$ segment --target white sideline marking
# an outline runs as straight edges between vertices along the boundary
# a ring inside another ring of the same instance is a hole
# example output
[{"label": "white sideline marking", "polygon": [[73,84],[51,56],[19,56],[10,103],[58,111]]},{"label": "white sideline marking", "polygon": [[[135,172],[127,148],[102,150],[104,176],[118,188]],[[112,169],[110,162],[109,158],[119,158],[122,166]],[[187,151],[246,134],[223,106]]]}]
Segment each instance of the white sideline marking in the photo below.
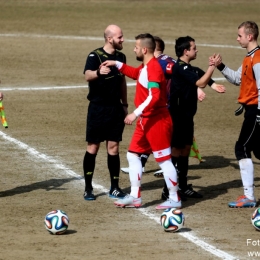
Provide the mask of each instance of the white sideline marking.
[{"label": "white sideline marking", "polygon": [[[66,174],[77,178],[83,181],[81,176],[76,173],[57,160],[47,155],[42,153],[22,142],[5,134],[4,132],[0,131],[0,136],[4,139],[16,145],[21,149],[25,150],[28,154],[36,158],[36,159],[44,161],[52,164],[52,166],[58,169],[63,170]],[[191,242],[200,247],[204,250],[207,251],[213,255],[222,259],[228,260],[232,260],[239,259],[201,240],[190,232],[179,232],[178,234],[187,239]],[[137,209],[144,215],[155,221],[160,224],[160,218],[155,215],[151,213],[146,209],[142,208]],[[93,182],[93,186],[94,188],[106,193],[109,191],[102,186]]]},{"label": "white sideline marking", "polygon": [[[19,33],[15,34],[0,34],[0,37],[17,37],[38,38],[48,38],[52,39],[77,40],[83,40],[100,41],[104,41],[104,38],[100,37],[88,36],[74,36],[70,35],[66,36],[58,35],[48,35],[32,34]],[[211,47],[228,48],[232,48],[236,49],[242,47],[237,46],[227,45],[205,44],[198,44],[196,43],[197,46]],[[54,89],[54,87],[48,87],[50,88],[43,88],[16,88],[11,90],[41,90]],[[226,81],[226,79],[224,78],[213,78],[213,80],[218,81]],[[128,42],[135,42],[135,40],[126,39],[123,41]],[[57,87],[55,88],[65,89],[70,87],[68,86],[63,86],[65,87],[60,86],[62,87]],[[174,45],[175,43],[170,41],[166,41],[165,43]],[[73,86],[70,88],[80,88],[85,86]],[[1,89],[7,91],[10,89]]]},{"label": "white sideline marking", "polygon": [[39,86],[31,87],[15,87],[1,88],[1,91],[13,91],[15,90],[24,91],[31,90],[29,91],[36,90],[46,90],[63,89],[71,89],[84,88],[88,88],[88,86],[86,85],[82,86],[49,86],[37,87]]},{"label": "white sideline marking", "polygon": [[[17,34],[11,33],[7,33],[9,34],[0,34],[0,37],[18,37],[37,38],[45,38],[56,39],[75,40],[83,40],[100,41],[104,41],[104,38],[102,37],[86,36],[60,35],[51,35],[45,34],[47,35],[36,34],[16,33]],[[241,49],[241,47],[239,46],[228,45],[208,44],[202,44],[196,43],[197,46],[209,47],[224,48]],[[128,39],[124,39],[125,42],[135,42],[135,40]],[[165,41],[166,44],[172,44],[174,45],[175,43],[171,41]]]},{"label": "white sideline marking", "polygon": [[[26,91],[31,90],[29,91],[38,90],[49,90],[66,89],[71,89],[84,88],[88,88],[88,85],[80,85],[78,86],[49,86],[37,87],[39,86],[31,87],[15,87],[1,88],[1,91],[16,91],[14,90],[22,91]],[[135,86],[136,86],[136,82],[128,82],[127,85],[128,87]],[[218,81],[226,81],[226,79],[224,78],[213,78],[213,80]]]}]

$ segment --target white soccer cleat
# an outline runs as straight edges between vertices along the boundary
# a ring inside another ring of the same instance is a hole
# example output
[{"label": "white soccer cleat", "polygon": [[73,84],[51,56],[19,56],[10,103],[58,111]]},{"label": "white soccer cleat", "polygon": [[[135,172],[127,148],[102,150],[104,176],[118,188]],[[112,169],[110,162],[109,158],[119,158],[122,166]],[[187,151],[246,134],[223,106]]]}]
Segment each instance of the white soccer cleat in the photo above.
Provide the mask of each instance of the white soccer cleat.
[{"label": "white soccer cleat", "polygon": [[[129,173],[129,168],[127,167],[123,168],[121,168],[121,171],[125,173]],[[145,167],[143,167],[142,170],[143,174],[145,171]]]},{"label": "white soccer cleat", "polygon": [[166,201],[161,204],[157,206],[156,207],[157,210],[163,209],[164,210],[170,208],[181,208],[182,204],[180,199],[178,202],[177,202],[170,199],[167,199]]},{"label": "white soccer cleat", "polygon": [[121,168],[121,171],[125,173],[129,173],[129,168],[127,167],[123,168]]},{"label": "white soccer cleat", "polygon": [[142,203],[142,199],[140,198],[134,198],[133,196],[127,195],[125,197],[114,202],[114,204],[118,207],[123,207],[121,208],[128,207],[133,207],[138,208],[140,207]]}]

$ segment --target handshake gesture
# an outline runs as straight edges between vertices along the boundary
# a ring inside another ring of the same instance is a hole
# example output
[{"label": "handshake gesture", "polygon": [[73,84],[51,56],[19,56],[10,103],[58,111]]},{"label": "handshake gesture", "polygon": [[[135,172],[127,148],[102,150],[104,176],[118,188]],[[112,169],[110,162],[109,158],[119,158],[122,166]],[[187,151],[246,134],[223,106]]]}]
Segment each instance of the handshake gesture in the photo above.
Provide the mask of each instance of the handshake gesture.
[{"label": "handshake gesture", "polygon": [[220,54],[216,54],[214,53],[213,55],[209,57],[209,66],[214,66],[216,67],[222,63],[222,56],[221,58]]}]

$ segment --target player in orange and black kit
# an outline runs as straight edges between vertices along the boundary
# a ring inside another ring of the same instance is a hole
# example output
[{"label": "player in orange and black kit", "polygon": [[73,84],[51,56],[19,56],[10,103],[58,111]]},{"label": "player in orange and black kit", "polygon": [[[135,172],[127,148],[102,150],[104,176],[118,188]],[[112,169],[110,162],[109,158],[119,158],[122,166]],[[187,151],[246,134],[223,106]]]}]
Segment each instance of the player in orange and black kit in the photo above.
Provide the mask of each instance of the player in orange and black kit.
[{"label": "player in orange and black kit", "polygon": [[125,124],[124,119],[127,112],[127,94],[125,76],[115,68],[110,69],[100,64],[107,60],[118,60],[122,62],[126,62],[126,58],[124,54],[119,51],[123,48],[122,44],[124,40],[122,31],[117,25],[109,25],[105,30],[104,34],[105,42],[104,46],[91,52],[88,56],[84,70],[85,77],[89,84],[89,91],[88,98],[90,102],[88,108],[86,137],[87,145],[87,150],[84,157],[83,166],[85,182],[85,186],[84,199],[88,201],[95,200],[93,192],[92,182],[95,166],[95,161],[101,142],[106,141],[107,155],[107,163],[110,174],[111,185],[109,193],[109,196],[113,198],[121,198],[126,195],[119,187],[120,158],[119,157],[119,143],[122,139],[122,135]]},{"label": "player in orange and black kit", "polygon": [[[247,54],[243,61],[242,66],[236,71],[230,69],[222,63],[217,67],[227,79],[227,80],[235,85],[240,86],[240,91],[238,101],[242,106],[239,111],[245,110],[244,119],[238,140],[235,145],[235,153],[236,157],[239,162],[240,172],[244,190],[244,195],[238,197],[236,201],[232,201],[228,205],[233,208],[256,207],[256,200],[254,194],[254,169],[251,157],[251,152],[253,152],[256,158],[260,160],[260,81],[260,48],[257,42],[259,31],[257,24],[252,21],[247,21],[238,26],[238,35],[237,40],[242,48],[246,48]],[[221,57],[219,61],[221,63]]]}]

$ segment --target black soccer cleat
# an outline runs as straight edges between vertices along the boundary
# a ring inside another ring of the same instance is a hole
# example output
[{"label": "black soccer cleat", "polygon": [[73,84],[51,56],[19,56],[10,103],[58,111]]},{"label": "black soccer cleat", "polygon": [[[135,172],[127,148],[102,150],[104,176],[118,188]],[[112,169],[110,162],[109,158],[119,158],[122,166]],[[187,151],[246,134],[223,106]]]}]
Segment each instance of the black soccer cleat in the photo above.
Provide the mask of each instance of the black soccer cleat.
[{"label": "black soccer cleat", "polygon": [[83,197],[84,197],[84,201],[85,200],[91,201],[96,199],[95,195],[93,194],[92,190],[87,190],[89,191],[85,191]]},{"label": "black soccer cleat", "polygon": [[119,187],[117,188],[111,189],[109,192],[109,197],[116,199],[120,199],[125,197],[126,196],[126,192],[125,194]]},{"label": "black soccer cleat", "polygon": [[192,185],[193,184],[188,184],[186,189],[179,189],[179,194],[182,199],[182,197],[189,198],[203,198],[203,195],[193,190]]}]

